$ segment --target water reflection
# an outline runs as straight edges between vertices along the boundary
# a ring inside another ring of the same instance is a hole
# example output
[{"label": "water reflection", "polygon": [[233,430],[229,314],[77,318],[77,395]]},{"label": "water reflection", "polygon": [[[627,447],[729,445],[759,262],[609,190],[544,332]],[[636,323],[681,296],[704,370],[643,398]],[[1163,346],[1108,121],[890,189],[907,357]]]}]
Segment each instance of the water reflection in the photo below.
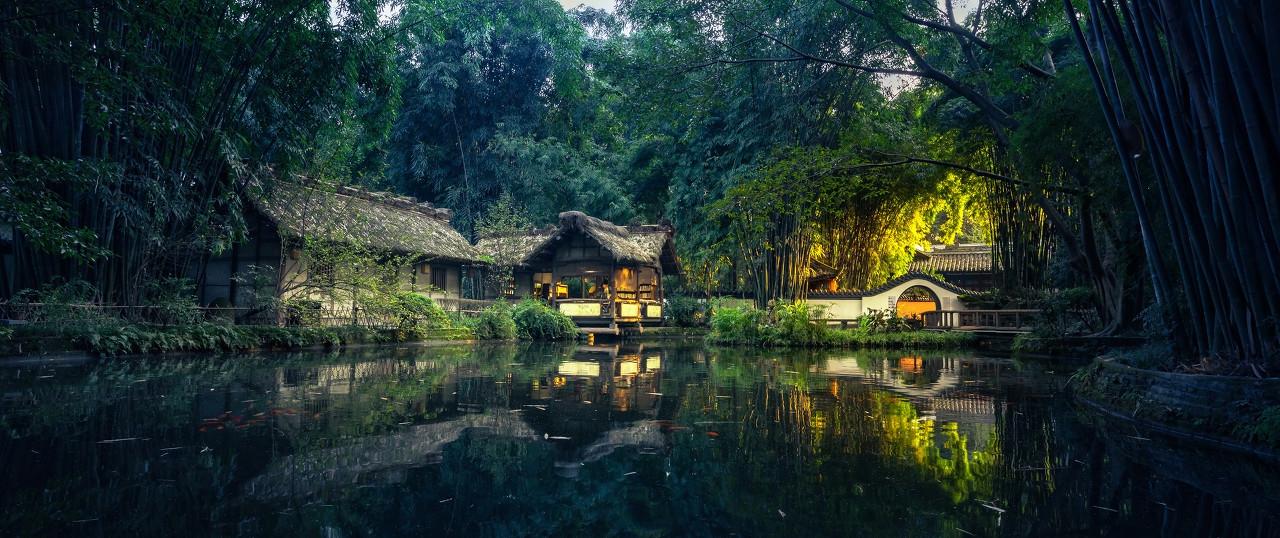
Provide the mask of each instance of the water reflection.
[{"label": "water reflection", "polygon": [[1280,503],[1275,468],[1251,460],[1211,455],[1078,414],[1057,392],[1065,376],[1013,361],[961,354],[862,352],[749,352],[684,343],[630,342],[623,345],[410,347],[349,352],[65,364],[23,363],[0,368],[5,437],[0,443],[5,488],[0,491],[0,527],[6,536],[168,534],[380,536],[402,534],[505,535],[750,535],[1021,536],[1074,535],[1258,536],[1277,534],[1271,514]]}]

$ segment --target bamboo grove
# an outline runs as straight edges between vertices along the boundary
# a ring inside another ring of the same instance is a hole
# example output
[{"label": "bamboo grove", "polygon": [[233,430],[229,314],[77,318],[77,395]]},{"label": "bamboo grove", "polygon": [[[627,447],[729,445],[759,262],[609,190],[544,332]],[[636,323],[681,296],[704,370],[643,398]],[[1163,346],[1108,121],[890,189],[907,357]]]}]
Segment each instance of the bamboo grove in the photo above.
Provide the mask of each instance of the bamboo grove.
[{"label": "bamboo grove", "polygon": [[224,247],[238,235],[239,196],[272,166],[281,172],[314,159],[317,132],[324,132],[343,104],[340,96],[356,91],[363,43],[370,38],[373,3],[344,5],[341,26],[330,26],[330,3],[321,1],[251,3],[230,0],[201,2],[165,1],[143,4],[78,1],[7,3],[0,11],[0,74],[4,92],[4,129],[0,133],[0,163],[6,176],[4,214],[15,226],[15,288],[34,287],[54,277],[89,280],[106,301],[136,303],[146,280],[182,274],[203,255]]},{"label": "bamboo grove", "polygon": [[[1280,144],[1275,135],[1280,125],[1280,88],[1274,80],[1280,61],[1272,51],[1280,15],[1260,3],[1238,2],[1185,5],[1168,2],[1088,1],[1088,29],[1082,31],[1074,4],[1063,2],[1077,43],[1083,52],[1137,211],[1157,298],[1185,351],[1208,361],[1240,360],[1251,369],[1276,368],[1280,349],[1280,310],[1273,299],[1280,288],[1280,186],[1275,177]],[[1144,176],[1154,185],[1154,197],[1144,185]]]}]

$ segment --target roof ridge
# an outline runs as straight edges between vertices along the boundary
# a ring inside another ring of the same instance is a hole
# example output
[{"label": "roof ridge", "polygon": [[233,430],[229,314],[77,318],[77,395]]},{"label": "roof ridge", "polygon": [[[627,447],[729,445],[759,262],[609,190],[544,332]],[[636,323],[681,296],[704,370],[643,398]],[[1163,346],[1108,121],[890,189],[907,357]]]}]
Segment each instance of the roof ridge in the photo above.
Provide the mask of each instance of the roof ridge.
[{"label": "roof ridge", "polygon": [[834,297],[839,296],[851,298],[861,298],[876,295],[916,278],[926,280],[947,290],[959,294],[974,294],[974,291],[943,281],[929,274],[916,271],[909,271],[888,281],[881,285],[867,290],[853,291],[821,292],[809,292],[810,296]]}]

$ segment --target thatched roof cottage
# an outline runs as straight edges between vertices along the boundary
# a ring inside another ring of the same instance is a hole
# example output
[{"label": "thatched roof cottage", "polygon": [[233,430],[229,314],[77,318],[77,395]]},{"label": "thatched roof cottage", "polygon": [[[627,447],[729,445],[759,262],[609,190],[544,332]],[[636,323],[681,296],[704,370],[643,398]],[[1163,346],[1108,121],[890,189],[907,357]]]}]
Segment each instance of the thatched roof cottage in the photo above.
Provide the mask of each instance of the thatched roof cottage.
[{"label": "thatched roof cottage", "polygon": [[[316,266],[304,250],[304,238],[358,247],[367,251],[400,256],[409,261],[400,276],[404,288],[439,298],[457,298],[461,296],[463,274],[470,266],[481,263],[477,250],[450,225],[452,212],[408,197],[344,187],[335,188],[318,184],[278,181],[258,194],[249,196],[246,211],[247,238],[220,255],[204,260],[196,276],[201,304],[210,305],[248,306],[250,293],[264,291],[253,287],[273,286],[281,296],[324,277],[333,269]],[[245,274],[254,266],[275,271],[273,282],[246,282]]]},{"label": "thatched roof cottage", "polygon": [[670,225],[636,225],[622,226],[575,211],[560,213],[558,224],[545,228],[516,234],[484,237],[476,245],[478,251],[496,264],[514,267],[514,283],[506,295],[539,297],[549,301],[581,326],[596,326],[616,330],[619,326],[661,322],[662,313],[662,275],[679,273],[679,265],[673,241],[674,231]]}]

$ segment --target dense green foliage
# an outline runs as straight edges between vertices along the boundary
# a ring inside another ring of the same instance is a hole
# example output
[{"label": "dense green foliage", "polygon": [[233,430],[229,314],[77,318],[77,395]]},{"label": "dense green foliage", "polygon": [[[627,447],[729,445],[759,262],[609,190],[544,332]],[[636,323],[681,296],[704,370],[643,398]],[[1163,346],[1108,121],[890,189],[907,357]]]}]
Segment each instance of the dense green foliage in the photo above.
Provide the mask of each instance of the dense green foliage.
[{"label": "dense green foliage", "polygon": [[484,340],[514,340],[518,336],[517,327],[512,315],[512,307],[506,303],[500,302],[486,308],[474,317],[466,318],[465,322],[472,331],[476,338]]},{"label": "dense green foliage", "polygon": [[540,301],[532,299],[526,299],[517,303],[511,310],[511,315],[515,324],[517,336],[521,339],[530,340],[568,340],[576,338],[578,331],[577,327],[568,316]]},{"label": "dense green foliage", "polygon": [[856,328],[840,329],[829,327],[823,319],[824,313],[820,307],[800,302],[778,305],[772,311],[747,307],[718,307],[711,318],[711,332],[707,337],[709,342],[717,344],[734,344],[773,347],[843,347],[868,348],[947,349],[969,346],[975,344],[976,336],[971,333],[906,330],[904,323],[886,323],[876,315],[864,317]]},{"label": "dense green foliage", "polygon": [[710,302],[698,298],[681,294],[667,294],[664,312],[667,324],[679,327],[706,327],[710,321]]},{"label": "dense green foliage", "polygon": [[[840,288],[871,288],[903,272],[917,248],[965,240],[992,241],[999,286],[1011,295],[1031,290],[1080,290],[1046,308],[1063,312],[1046,330],[1169,337],[1186,363],[1226,357],[1224,371],[1265,375],[1274,369],[1280,331],[1275,301],[1280,229],[1275,174],[1276,86],[1254,51],[1266,49],[1257,7],[1205,4],[1164,26],[1166,6],[1143,12],[1125,1],[937,3],[908,0],[621,0],[613,13],[583,7],[567,11],[553,0],[311,0],[286,4],[232,0],[93,3],[21,0],[1,9],[0,221],[13,223],[13,274],[0,274],[3,298],[59,278],[91,282],[94,302],[147,305],[155,284],[196,274],[202,263],[245,237],[245,195],[295,173],[325,182],[389,188],[455,209],[455,225],[468,236],[547,223],[570,208],[618,222],[668,220],[676,226],[687,288],[708,298],[720,291],[753,292],[759,305],[804,300],[816,265],[832,268]],[[393,298],[364,311],[395,310],[394,295],[360,293],[387,278],[330,286],[349,295]],[[375,252],[334,253],[344,263],[383,257]],[[506,282],[501,259],[494,277]]]},{"label": "dense green foliage", "polygon": [[230,325],[223,323],[206,322],[197,324],[167,326],[117,323],[105,324],[69,324],[55,327],[47,326],[20,327],[0,337],[0,354],[81,351],[107,356],[153,353],[242,351],[251,350],[288,350],[312,347],[333,347],[361,344],[471,339],[474,335],[466,328],[414,329],[379,329],[356,326],[330,327],[283,327]]}]

